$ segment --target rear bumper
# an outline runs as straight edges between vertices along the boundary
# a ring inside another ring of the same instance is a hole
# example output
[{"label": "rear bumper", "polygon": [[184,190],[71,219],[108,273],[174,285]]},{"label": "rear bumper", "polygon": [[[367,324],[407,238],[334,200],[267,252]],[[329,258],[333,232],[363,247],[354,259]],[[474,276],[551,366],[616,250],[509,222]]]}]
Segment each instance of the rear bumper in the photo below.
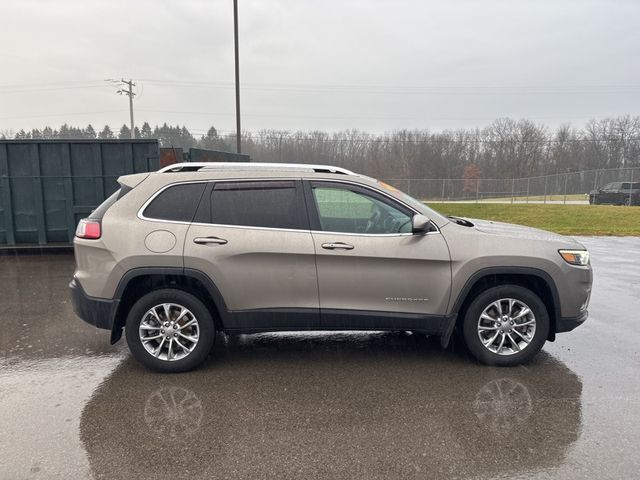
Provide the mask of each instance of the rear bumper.
[{"label": "rear bumper", "polygon": [[557,320],[556,325],[556,333],[568,332],[573,330],[580,325],[585,322],[588,317],[588,311],[586,310],[579,315],[575,317],[561,317]]},{"label": "rear bumper", "polygon": [[86,322],[98,328],[112,330],[113,325],[119,302],[117,299],[112,300],[95,298],[86,294],[78,281],[74,277],[69,284],[70,294],[74,312],[80,318]]}]

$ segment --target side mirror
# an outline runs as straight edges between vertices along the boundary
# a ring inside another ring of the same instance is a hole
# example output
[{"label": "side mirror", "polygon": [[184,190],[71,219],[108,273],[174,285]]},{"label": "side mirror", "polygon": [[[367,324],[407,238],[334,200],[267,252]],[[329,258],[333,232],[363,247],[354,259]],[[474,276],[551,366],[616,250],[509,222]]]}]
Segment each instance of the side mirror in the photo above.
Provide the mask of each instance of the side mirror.
[{"label": "side mirror", "polygon": [[417,214],[412,217],[412,233],[416,234],[425,232],[428,230],[430,219],[424,215],[420,214]]}]

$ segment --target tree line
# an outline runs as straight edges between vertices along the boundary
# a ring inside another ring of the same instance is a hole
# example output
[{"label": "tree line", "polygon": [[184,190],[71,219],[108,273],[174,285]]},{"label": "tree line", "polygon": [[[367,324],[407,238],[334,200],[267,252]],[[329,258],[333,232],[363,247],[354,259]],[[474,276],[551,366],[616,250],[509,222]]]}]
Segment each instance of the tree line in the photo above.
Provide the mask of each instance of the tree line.
[{"label": "tree line", "polygon": [[[193,147],[229,151],[230,147],[225,139],[219,135],[215,127],[210,127],[206,134],[197,138],[184,126],[171,126],[165,123],[161,126],[156,125],[153,130],[148,122],[144,122],[141,128],[135,126],[133,136],[137,139],[158,139],[162,146],[188,149]],[[131,129],[124,123],[116,134],[107,124],[98,133],[91,124],[84,128],[71,126],[65,123],[60,128],[55,129],[48,126],[42,129],[33,129],[29,131],[21,130],[13,134],[9,132],[0,132],[0,139],[131,139]]]},{"label": "tree line", "polygon": [[[399,130],[383,134],[372,134],[358,130],[346,130],[333,133],[314,131],[263,130],[256,132],[243,132],[242,153],[250,155],[255,162],[316,163],[337,165],[380,178],[517,178],[596,169],[609,169],[640,166],[640,116],[622,116],[589,121],[581,128],[565,125],[553,129],[526,119],[516,120],[508,118],[496,120],[484,128],[437,131],[421,130]],[[153,129],[146,121],[140,129],[135,129],[135,138],[159,139],[161,146],[179,148],[201,148],[233,152],[235,147],[235,135],[219,135],[214,126],[197,138],[184,126],[156,125]],[[56,130],[47,127],[42,130],[20,131],[12,137],[17,139],[66,138],[130,139],[130,129],[124,124],[116,135],[107,125],[98,133],[89,124],[85,129],[65,125]]]}]

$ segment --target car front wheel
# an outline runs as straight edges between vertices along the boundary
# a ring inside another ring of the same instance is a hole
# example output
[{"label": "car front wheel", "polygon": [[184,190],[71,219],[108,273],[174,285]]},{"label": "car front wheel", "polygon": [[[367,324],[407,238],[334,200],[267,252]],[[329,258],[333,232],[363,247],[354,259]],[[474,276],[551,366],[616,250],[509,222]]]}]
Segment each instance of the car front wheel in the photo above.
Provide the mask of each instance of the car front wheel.
[{"label": "car front wheel", "polygon": [[463,320],[463,334],[466,344],[473,356],[481,362],[489,365],[504,366],[513,366],[528,362],[540,351],[548,336],[550,325],[549,316],[545,305],[539,297],[529,289],[516,285],[503,285],[488,289],[480,293],[469,305]]},{"label": "car front wheel", "polygon": [[213,345],[215,338],[215,328],[212,316],[207,308],[199,299],[187,292],[176,289],[163,289],[148,293],[139,299],[133,306],[128,315],[125,328],[127,343],[134,357],[141,363],[151,369],[161,372],[181,372],[191,370],[204,362]]}]

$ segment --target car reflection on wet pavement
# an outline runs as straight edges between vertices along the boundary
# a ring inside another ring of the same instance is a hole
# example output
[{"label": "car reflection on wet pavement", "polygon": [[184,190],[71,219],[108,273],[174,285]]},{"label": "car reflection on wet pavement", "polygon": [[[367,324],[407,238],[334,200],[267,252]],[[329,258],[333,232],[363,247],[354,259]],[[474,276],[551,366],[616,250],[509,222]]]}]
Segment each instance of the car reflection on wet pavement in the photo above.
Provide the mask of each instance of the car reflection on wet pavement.
[{"label": "car reflection on wet pavement", "polygon": [[[578,437],[581,421],[581,384],[577,376],[545,354],[540,363],[548,375],[531,377],[526,370],[502,371],[469,364],[469,360],[440,352],[436,343],[393,334],[345,335],[335,334],[300,341],[286,336],[251,336],[225,347],[216,363],[203,370],[168,378],[149,374],[131,360],[124,361],[95,392],[83,411],[79,431],[94,475],[99,478],[155,478],[160,461],[162,473],[172,478],[188,472],[198,478],[317,478],[375,478],[448,477],[474,474],[484,476],[513,473],[561,464],[567,450]],[[161,453],[164,445],[172,446],[166,454]]]},{"label": "car reflection on wet pavement", "polygon": [[0,257],[0,300],[3,312],[0,342],[0,478],[522,478],[634,478],[640,463],[636,451],[640,436],[639,335],[632,313],[640,308],[640,266],[623,260],[640,255],[640,239],[583,239],[592,252],[595,274],[590,320],[576,331],[558,336],[530,365],[513,368],[492,368],[476,364],[455,341],[445,352],[436,340],[408,334],[371,332],[353,333],[266,334],[219,338],[207,365],[196,371],[171,376],[148,372],[130,357],[123,343],[110,347],[107,333],[85,325],[72,314],[65,287],[74,265],[69,255]]}]

